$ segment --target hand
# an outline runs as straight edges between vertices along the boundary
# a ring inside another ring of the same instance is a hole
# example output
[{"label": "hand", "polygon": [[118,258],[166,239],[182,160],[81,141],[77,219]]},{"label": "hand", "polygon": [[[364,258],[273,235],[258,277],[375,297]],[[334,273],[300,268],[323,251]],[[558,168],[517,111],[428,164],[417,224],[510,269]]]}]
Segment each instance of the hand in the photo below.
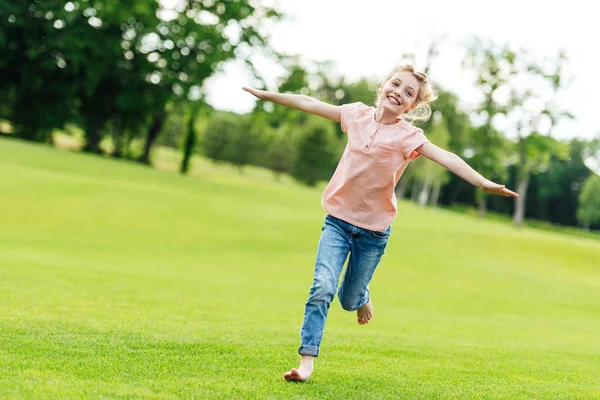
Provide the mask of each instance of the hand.
[{"label": "hand", "polygon": [[508,189],[506,189],[504,185],[500,185],[490,181],[485,181],[483,185],[480,188],[484,191],[491,194],[504,196],[507,197],[519,197],[518,194]]},{"label": "hand", "polygon": [[265,91],[244,86],[242,89],[250,93],[256,97],[260,99],[264,100],[265,98],[266,91]]}]

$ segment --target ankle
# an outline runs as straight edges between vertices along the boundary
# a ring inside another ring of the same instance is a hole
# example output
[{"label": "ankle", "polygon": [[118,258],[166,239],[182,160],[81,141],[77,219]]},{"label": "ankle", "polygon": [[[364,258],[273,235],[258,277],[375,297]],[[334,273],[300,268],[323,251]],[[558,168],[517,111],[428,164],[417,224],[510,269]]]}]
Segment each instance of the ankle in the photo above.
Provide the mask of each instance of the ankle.
[{"label": "ankle", "polygon": [[302,355],[300,363],[300,367],[309,368],[311,369],[314,368],[314,361],[315,357],[310,355]]}]

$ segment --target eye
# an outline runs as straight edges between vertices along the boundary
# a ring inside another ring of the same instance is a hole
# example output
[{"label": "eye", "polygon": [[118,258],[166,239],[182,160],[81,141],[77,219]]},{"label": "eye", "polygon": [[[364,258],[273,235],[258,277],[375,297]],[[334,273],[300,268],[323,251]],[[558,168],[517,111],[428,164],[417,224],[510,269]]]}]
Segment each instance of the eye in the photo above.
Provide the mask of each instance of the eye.
[{"label": "eye", "polygon": [[392,82],[392,85],[396,87],[398,87],[399,86],[398,82]]},{"label": "eye", "polygon": [[410,91],[407,91],[406,93],[408,97],[412,97],[413,95],[414,94]]}]

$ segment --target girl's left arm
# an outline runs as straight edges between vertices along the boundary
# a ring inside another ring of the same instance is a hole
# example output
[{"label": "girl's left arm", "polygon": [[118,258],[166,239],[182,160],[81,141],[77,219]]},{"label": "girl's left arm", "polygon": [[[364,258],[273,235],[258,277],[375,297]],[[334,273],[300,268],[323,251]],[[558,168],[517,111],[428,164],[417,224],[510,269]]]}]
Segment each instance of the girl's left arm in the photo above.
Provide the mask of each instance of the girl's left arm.
[{"label": "girl's left arm", "polygon": [[447,151],[438,147],[433,144],[428,142],[417,148],[417,152],[423,156],[435,162],[477,187],[488,193],[509,197],[518,197],[518,194],[508,189],[503,185],[497,184],[485,178],[468,165],[465,161],[453,153]]}]

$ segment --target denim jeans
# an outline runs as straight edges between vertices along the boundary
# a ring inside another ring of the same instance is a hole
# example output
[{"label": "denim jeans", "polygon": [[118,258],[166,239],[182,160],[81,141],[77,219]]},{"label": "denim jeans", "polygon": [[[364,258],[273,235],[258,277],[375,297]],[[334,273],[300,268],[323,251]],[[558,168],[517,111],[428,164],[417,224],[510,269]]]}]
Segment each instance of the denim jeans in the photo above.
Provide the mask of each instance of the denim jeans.
[{"label": "denim jeans", "polygon": [[305,307],[304,319],[301,330],[301,345],[298,351],[300,355],[309,355],[318,356],[324,328],[328,313],[329,306],[335,295],[341,273],[345,262],[349,255],[348,264],[341,284],[338,291],[338,298],[343,309],[350,311],[356,310],[369,301],[370,297],[368,285],[381,258],[384,253],[391,231],[391,226],[384,232],[376,232],[358,227],[327,214],[325,219],[320,240],[318,245],[313,283]]}]

